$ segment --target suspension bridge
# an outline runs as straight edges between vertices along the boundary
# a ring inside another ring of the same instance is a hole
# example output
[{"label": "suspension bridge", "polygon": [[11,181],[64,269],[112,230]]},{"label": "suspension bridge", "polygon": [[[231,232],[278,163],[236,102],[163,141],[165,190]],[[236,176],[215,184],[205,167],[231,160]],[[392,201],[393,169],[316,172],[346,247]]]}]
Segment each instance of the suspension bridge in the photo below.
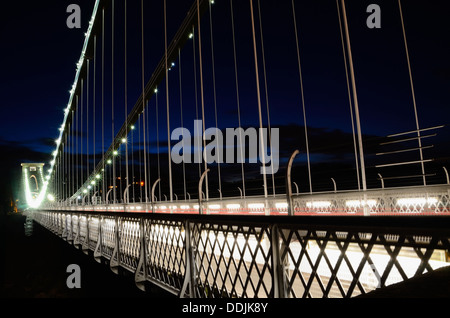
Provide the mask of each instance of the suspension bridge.
[{"label": "suspension bridge", "polygon": [[[275,9],[263,1],[227,1],[197,0],[174,4],[168,1],[96,0],[89,24],[69,99],[49,167],[42,163],[23,163],[23,184],[31,218],[99,261],[107,261],[113,271],[126,270],[134,273],[137,287],[144,289],[147,283],[155,284],[181,297],[352,297],[449,265],[450,233],[447,218],[450,212],[450,184],[446,166],[430,165],[436,160],[426,152],[435,147],[429,143],[445,126],[420,127],[402,6],[398,0],[399,17],[413,102],[412,108],[414,129],[390,134],[376,141],[375,164],[367,166],[360,116],[349,24],[344,0],[335,2],[337,38],[342,64],[344,94],[347,98],[346,113],[352,132],[346,141],[352,154],[351,168],[343,171],[345,186],[342,190],[334,175],[315,178],[313,144],[307,111],[300,30],[296,1],[288,1],[277,7],[286,23],[268,21],[267,11]],[[294,76],[290,77],[285,89],[294,88],[296,113],[270,102],[273,95],[269,83],[270,38],[291,44],[279,49],[292,48]],[[302,126],[293,139],[302,142],[293,146],[278,142],[273,119],[279,116],[299,118]],[[229,140],[238,141],[238,146],[225,144],[219,127],[233,123],[239,128],[250,124],[249,116],[256,125],[256,130],[233,129]],[[184,133],[192,121],[196,128],[189,138],[173,139],[173,128],[179,126]],[[175,155],[184,160],[176,164],[173,157],[175,146],[179,149]],[[333,189],[319,188],[320,182],[329,184]],[[207,154],[217,159],[208,162]]]}]

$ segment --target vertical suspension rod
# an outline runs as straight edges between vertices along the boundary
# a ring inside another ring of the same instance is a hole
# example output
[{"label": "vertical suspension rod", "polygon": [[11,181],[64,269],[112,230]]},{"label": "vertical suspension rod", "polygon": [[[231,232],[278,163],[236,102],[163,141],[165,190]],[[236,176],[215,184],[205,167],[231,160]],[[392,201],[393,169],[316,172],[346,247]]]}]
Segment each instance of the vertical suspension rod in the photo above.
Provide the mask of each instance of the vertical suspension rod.
[{"label": "vertical suspension rod", "polygon": [[265,161],[265,154],[266,152],[264,148],[263,129],[262,119],[261,102],[260,88],[259,75],[258,56],[257,51],[256,37],[253,7],[253,0],[250,0],[251,17],[252,27],[253,40],[254,56],[255,65],[256,85],[257,91],[258,111],[260,128],[259,132],[260,138],[260,154],[262,162],[263,175],[264,189],[264,195],[266,199],[268,197],[267,184],[266,170]]}]

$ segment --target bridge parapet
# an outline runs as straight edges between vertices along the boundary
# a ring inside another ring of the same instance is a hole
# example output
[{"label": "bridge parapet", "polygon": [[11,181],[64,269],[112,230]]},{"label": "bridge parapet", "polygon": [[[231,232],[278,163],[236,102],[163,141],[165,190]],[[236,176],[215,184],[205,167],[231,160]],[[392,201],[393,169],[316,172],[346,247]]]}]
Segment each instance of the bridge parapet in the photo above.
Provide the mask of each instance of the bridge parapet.
[{"label": "bridge parapet", "polygon": [[[309,194],[297,194],[292,197],[294,215],[419,215],[434,215],[439,214],[450,215],[450,185],[438,185],[434,186],[424,186],[397,188],[376,189],[365,191],[352,191],[326,192]],[[285,194],[266,198],[265,196],[235,197],[202,201],[204,214],[263,215],[288,215],[288,202]],[[151,203],[140,202],[125,204],[121,203],[113,204],[83,204],[49,203],[44,208],[48,210],[63,211],[131,212],[179,213],[186,214],[199,213],[199,202],[195,200],[179,201],[167,201]]]},{"label": "bridge parapet", "polygon": [[293,297],[354,297],[449,265],[450,237],[450,220],[441,216],[406,217],[384,216],[373,218],[358,216],[349,217],[335,216],[261,216],[207,215],[155,213],[118,213],[87,211],[34,211],[33,216],[35,221],[65,239],[71,244],[93,255],[97,261],[106,260],[116,274],[119,268],[134,273],[137,286],[143,289],[146,283],[152,283],[180,297],[256,297],[260,298]]}]

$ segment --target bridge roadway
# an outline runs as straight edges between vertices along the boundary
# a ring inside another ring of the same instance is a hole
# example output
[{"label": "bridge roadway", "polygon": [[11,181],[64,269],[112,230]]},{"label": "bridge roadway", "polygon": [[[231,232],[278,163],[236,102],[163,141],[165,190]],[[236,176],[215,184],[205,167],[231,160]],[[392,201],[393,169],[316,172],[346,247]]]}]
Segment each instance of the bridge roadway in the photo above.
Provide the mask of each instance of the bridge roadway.
[{"label": "bridge roadway", "polygon": [[[148,213],[112,212],[117,209],[145,211],[132,205],[115,205],[108,211],[103,205],[70,207],[70,211],[57,207],[33,212],[33,218],[42,225],[99,260],[107,259],[115,272],[121,267],[135,274],[136,285],[141,288],[145,280],[181,297],[353,297],[406,280],[449,265],[450,235],[448,213],[448,186],[438,186],[410,191],[407,199],[401,189],[377,191],[366,193],[366,202],[384,194],[384,200],[380,203],[371,202],[370,214],[375,214],[375,209],[387,209],[387,204],[396,195],[397,207],[393,206],[397,215],[370,217],[363,216],[350,194],[337,193],[295,198],[296,202],[307,200],[304,205],[315,210],[314,216],[287,216],[287,211],[279,211],[279,215],[265,216],[266,208],[259,208],[250,215],[219,214],[217,201],[205,203],[212,206],[203,216],[181,207],[181,203],[173,204],[180,208],[163,208],[162,202],[152,206],[156,211],[165,213]],[[261,197],[231,202],[222,199],[221,206],[241,204],[247,208]],[[335,215],[329,210],[345,202],[350,217]],[[335,196],[330,207],[323,196]],[[324,211],[320,211],[312,202],[321,202]],[[273,205],[282,202],[281,197],[268,202]],[[409,202],[408,210],[403,206]]]}]

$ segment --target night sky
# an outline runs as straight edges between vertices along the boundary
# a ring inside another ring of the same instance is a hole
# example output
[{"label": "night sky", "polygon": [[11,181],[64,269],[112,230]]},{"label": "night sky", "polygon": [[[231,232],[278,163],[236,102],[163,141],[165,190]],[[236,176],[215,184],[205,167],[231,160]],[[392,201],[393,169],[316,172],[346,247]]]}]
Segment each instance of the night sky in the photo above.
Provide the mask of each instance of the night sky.
[{"label": "night sky", "polygon": [[[2,154],[2,195],[17,197],[22,162],[49,162],[59,133],[72,84],[94,1],[46,0],[2,3],[0,32],[2,41],[0,149]],[[407,64],[397,1],[363,0],[347,0],[347,9],[354,61],[362,129],[370,169],[380,161],[373,154],[381,149],[376,145],[387,135],[416,129]],[[308,1],[296,0],[296,8],[304,87],[313,172],[320,179],[332,178],[330,166],[344,164],[342,174],[354,168],[353,143],[344,64],[336,5],[334,0]],[[449,163],[450,153],[448,148],[450,116],[450,50],[448,14],[450,7],[445,0],[417,1],[402,1],[420,124],[421,128],[443,125],[447,126],[437,131],[439,135],[426,143],[435,145],[425,156],[437,160],[429,168],[437,173],[436,182],[443,182],[441,167]],[[287,0],[261,0],[262,20],[264,39],[271,126],[280,128],[282,165],[293,150],[300,149],[303,153],[295,163],[303,167],[305,163],[300,87],[291,5]],[[215,0],[213,13],[218,121],[219,128],[238,127],[229,1]],[[236,36],[239,70],[242,127],[258,127],[253,48],[248,1],[235,1]],[[164,52],[162,1],[146,1],[146,61],[145,76],[147,81]],[[137,17],[129,18],[128,95],[129,110],[134,105],[141,91],[138,1],[129,0],[129,14]],[[195,116],[195,103],[191,40],[182,51],[184,124],[191,130]],[[202,36],[207,128],[215,126],[209,29],[209,12],[202,18]],[[115,89],[116,131],[123,122],[123,33],[120,16],[117,23]],[[191,4],[191,0],[168,0],[169,42]],[[171,129],[180,127],[178,73],[178,60],[170,75]],[[158,99],[160,116],[160,142],[162,152],[167,141],[165,88],[162,82]],[[82,29],[68,29],[66,7],[72,3],[80,4],[82,17]],[[368,29],[366,8],[371,2],[381,6],[381,29]],[[111,105],[111,78],[106,71],[105,105]],[[151,153],[156,154],[156,129],[152,129],[149,144]],[[117,1],[117,16],[122,15],[122,1]],[[152,120],[156,100],[149,100]],[[282,186],[283,171],[276,175]],[[328,189],[319,181],[317,189]],[[111,138],[108,134],[105,141],[108,146]],[[263,95],[263,109],[267,105]],[[230,183],[234,175],[230,169]]]}]

